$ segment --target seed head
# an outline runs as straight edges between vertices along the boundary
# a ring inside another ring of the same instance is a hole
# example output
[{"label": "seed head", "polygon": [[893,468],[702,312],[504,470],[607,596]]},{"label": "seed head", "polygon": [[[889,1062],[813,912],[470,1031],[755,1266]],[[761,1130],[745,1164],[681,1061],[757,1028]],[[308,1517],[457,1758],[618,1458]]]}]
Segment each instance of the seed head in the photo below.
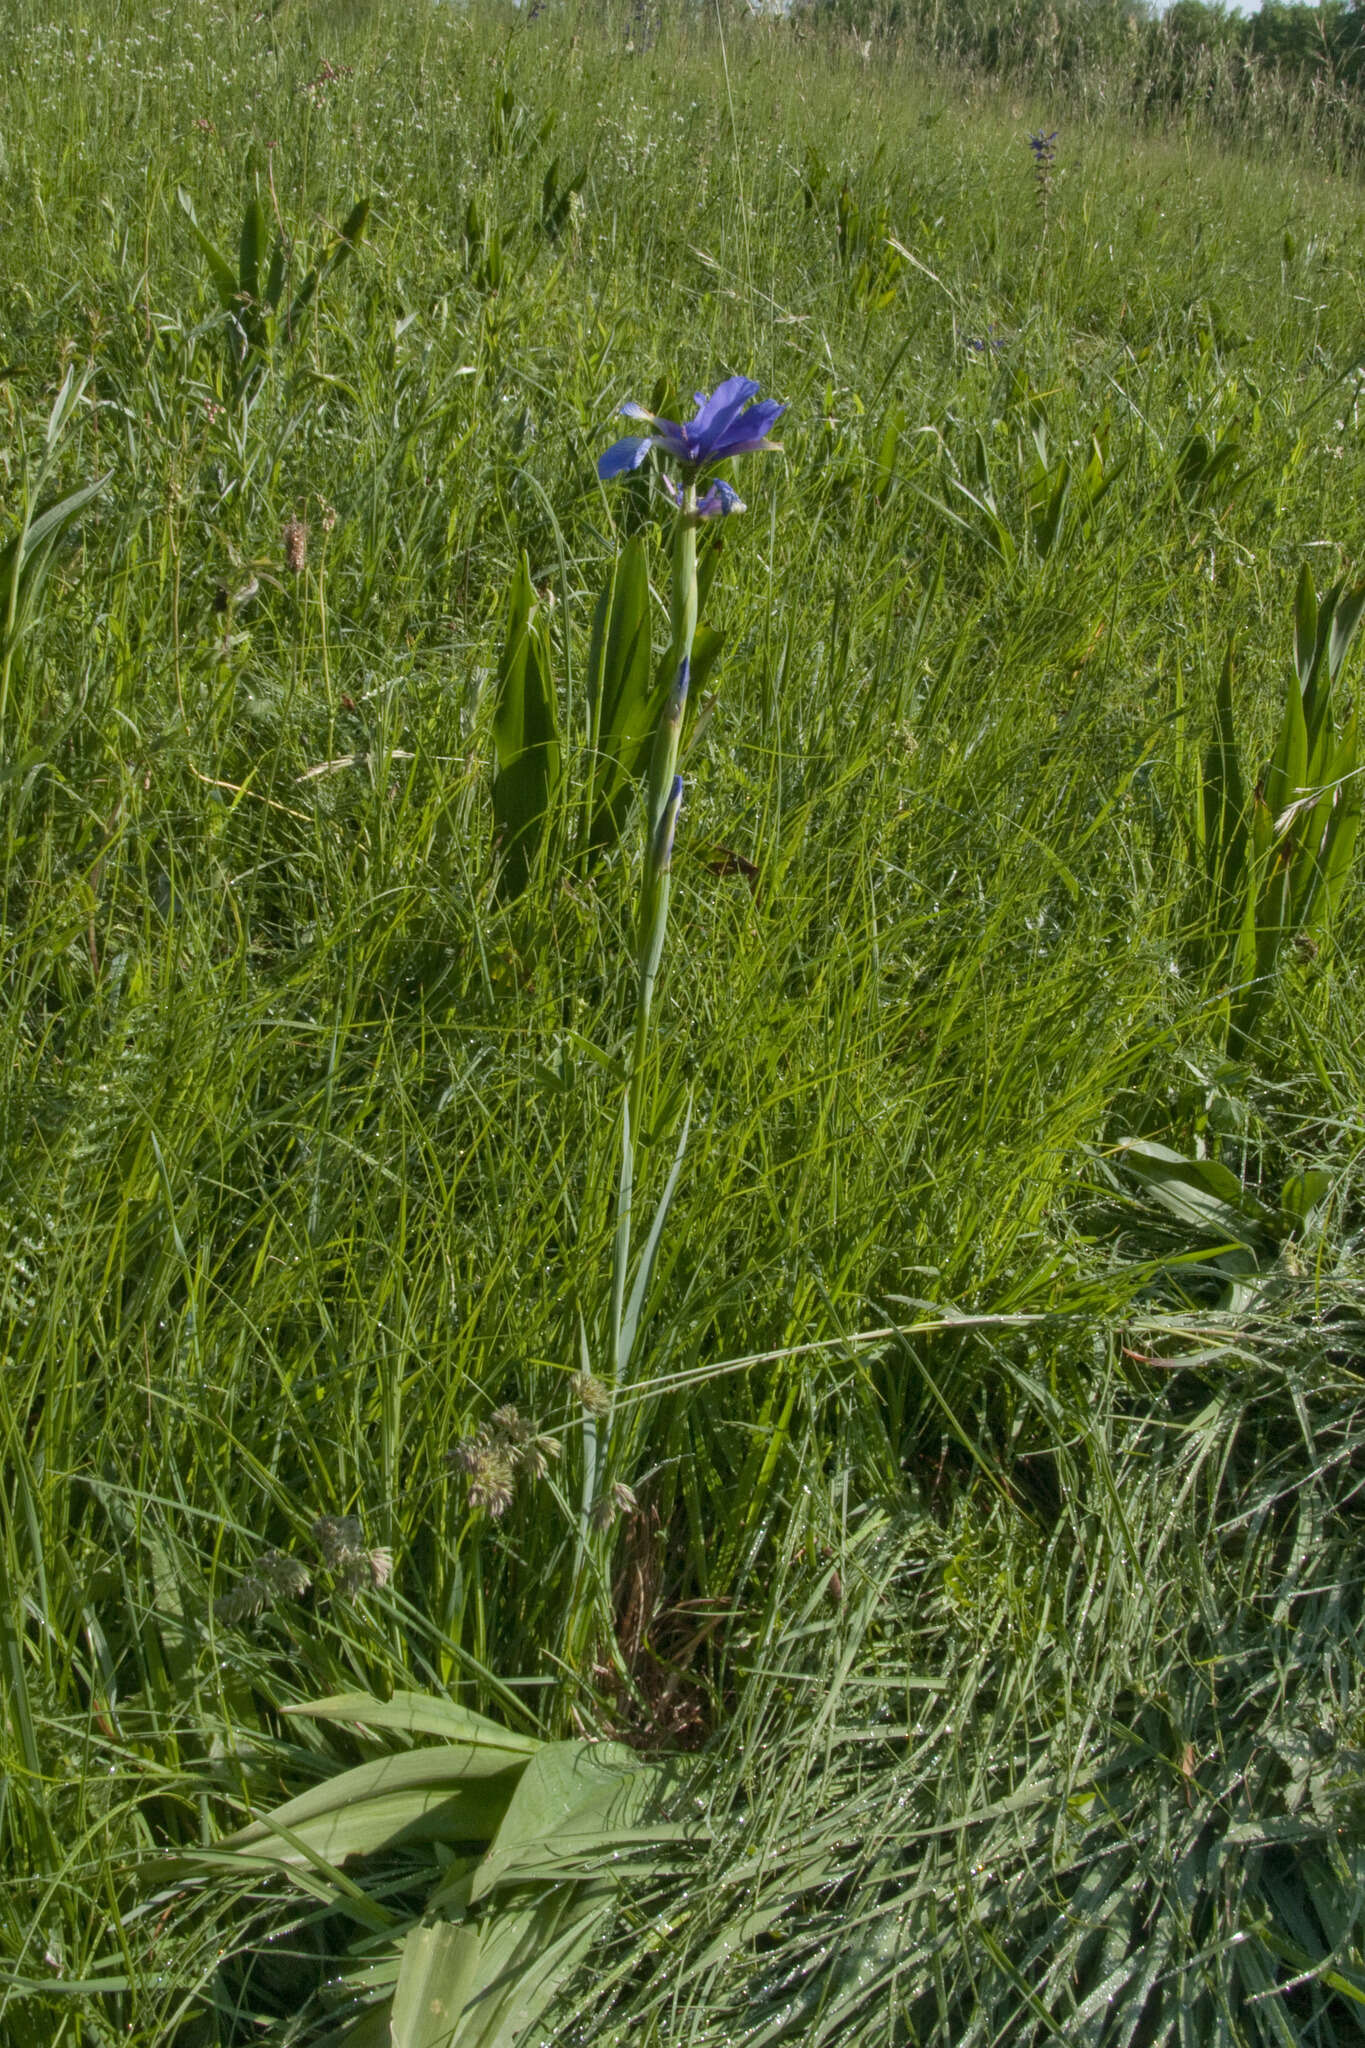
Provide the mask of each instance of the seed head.
[{"label": "seed head", "polygon": [[330,1570],[343,1572],[366,1552],[361,1522],[355,1517],[320,1516],[313,1522],[311,1531],[325,1566]]},{"label": "seed head", "polygon": [[294,576],[302,574],[307,562],[308,527],[297,519],[291,518],[283,529],[284,562],[287,571]]},{"label": "seed head", "polygon": [[633,1514],[638,1508],[637,1498],[632,1488],[623,1482],[616,1481],[598,1498],[592,1510],[591,1517],[592,1526],[601,1533],[610,1529],[620,1514]]},{"label": "seed head", "polygon": [[590,1416],[605,1416],[611,1408],[611,1397],[609,1389],[592,1372],[580,1371],[573,1375],[571,1385],[574,1394]]},{"label": "seed head", "polygon": [[515,1465],[504,1452],[489,1448],[472,1476],[468,1498],[472,1507],[484,1507],[493,1520],[500,1519],[512,1502],[515,1490]]},{"label": "seed head", "polygon": [[311,1581],[308,1569],[296,1558],[275,1548],[263,1553],[250,1573],[246,1575],[227,1593],[214,1602],[214,1618],[226,1625],[235,1625],[255,1617],[281,1599],[299,1599],[308,1591]]}]

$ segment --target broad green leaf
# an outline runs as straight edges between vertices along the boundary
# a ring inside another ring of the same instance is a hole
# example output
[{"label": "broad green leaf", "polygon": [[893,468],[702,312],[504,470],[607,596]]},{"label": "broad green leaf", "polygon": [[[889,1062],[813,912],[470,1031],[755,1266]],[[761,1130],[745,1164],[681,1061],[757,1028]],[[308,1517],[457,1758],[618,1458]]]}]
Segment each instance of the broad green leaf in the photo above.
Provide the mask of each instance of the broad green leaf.
[{"label": "broad green leaf", "polygon": [[294,1703],[283,1710],[289,1714],[438,1737],[444,1741],[528,1757],[542,1746],[538,1738],[515,1733],[458,1703],[429,1694],[398,1690],[386,1702],[362,1693],[336,1695],[316,1701]]},{"label": "broad green leaf", "polygon": [[479,1926],[467,1921],[441,1918],[422,1922],[406,1936],[391,2008],[389,2040],[394,2048],[453,2048],[462,2014],[478,1983],[481,1939]]},{"label": "broad green leaf", "polygon": [[1149,1140],[1127,1139],[1117,1147],[1119,1159],[1161,1205],[1180,1220],[1223,1240],[1251,1246],[1260,1238],[1267,1213],[1228,1168],[1215,1161],[1191,1160],[1163,1145]]},{"label": "broad green leaf", "polygon": [[526,1766],[493,1842],[475,1877],[471,1897],[475,1905],[497,1887],[543,1877],[591,1878],[599,1864],[624,1847],[685,1839],[684,1829],[648,1818],[675,1774],[665,1764],[642,1762],[636,1753],[619,1744],[568,1740],[546,1745]]},{"label": "broad green leaf", "polygon": [[1229,975],[1234,991],[1232,1012],[1238,1037],[1248,1029],[1255,1013],[1263,1004],[1264,992],[1251,988],[1255,976],[1257,949],[1257,900],[1249,885],[1244,892],[1242,916],[1230,959]]},{"label": "broad green leaf", "polygon": [[419,1749],[372,1761],[346,1771],[288,1801],[219,1845],[219,1850],[282,1864],[302,1864],[317,1856],[334,1864],[353,1854],[370,1854],[400,1842],[489,1840],[495,1832],[527,1761],[478,1744]]},{"label": "broad green leaf", "polygon": [[1251,850],[1256,878],[1262,877],[1275,847],[1274,817],[1259,791],[1253,794],[1251,809]]},{"label": "broad green leaf", "polygon": [[310,306],[323,279],[340,265],[363,240],[372,203],[368,198],[356,203],[321,261],[310,268],[288,309],[287,322],[291,331]]},{"label": "broad green leaf", "polygon": [[1016,558],[1015,543],[992,502],[983,495],[979,495],[951,474],[946,481],[980,514],[978,522],[960,519],[956,521],[967,531],[973,533],[995,553],[1007,567],[1012,567]]},{"label": "broad green leaf", "polygon": [[880,498],[886,496],[895,481],[897,455],[906,417],[903,407],[894,402],[888,409],[883,425],[874,462],[872,483],[874,494]]},{"label": "broad green leaf", "polygon": [[725,521],[721,520],[716,526],[705,545],[699,548],[697,568],[698,615],[704,615],[713,583],[724,552]]},{"label": "broad green leaf", "polygon": [[1332,664],[1331,651],[1334,643],[1339,646],[1339,659],[1343,658],[1354,629],[1354,622],[1349,617],[1342,621],[1342,635],[1337,634],[1337,613],[1345,587],[1338,582],[1320,601],[1317,618],[1315,647],[1309,677],[1303,688],[1304,717],[1308,736],[1309,776],[1315,781],[1322,778],[1322,754],[1331,746],[1333,685],[1336,671]]},{"label": "broad green leaf", "polygon": [[1186,439],[1176,463],[1176,483],[1187,502],[1193,502],[1206,473],[1211,455],[1210,444],[1204,435],[1196,430]]},{"label": "broad green leaf", "polygon": [[[456,2032],[447,2038],[448,2048],[520,2048],[535,2038],[532,2031],[613,1916],[618,1887],[606,1879],[583,1885],[530,1886],[514,1892],[457,1929],[450,1940],[436,1945],[414,1965],[428,1992],[444,1999],[464,1993]],[[431,2038],[403,2032],[393,2025],[393,2048],[411,2048],[411,2042]]]},{"label": "broad green leaf", "polygon": [[104,488],[112,474],[111,470],[102,477],[71,494],[36,517],[29,524],[25,535],[24,556],[29,556],[51,538],[55,538]]},{"label": "broad green leaf", "polygon": [[1293,1230],[1301,1230],[1309,1225],[1330,1197],[1334,1184],[1332,1176],[1322,1168],[1306,1168],[1290,1176],[1281,1188],[1280,1205],[1283,1218]]},{"label": "broad green leaf", "polygon": [[1304,929],[1313,923],[1323,896],[1326,856],[1333,818],[1343,794],[1338,777],[1351,771],[1342,767],[1342,750],[1339,744],[1328,763],[1322,795],[1293,821],[1295,842],[1293,911],[1294,929]]},{"label": "broad green leaf", "polygon": [[307,272],[298,290],[289,304],[286,315],[286,330],[292,339],[295,327],[311,305],[321,279],[321,269],[315,264]]},{"label": "broad green leaf", "polygon": [[0,613],[8,611],[11,580],[17,571],[22,588],[26,567],[44,547],[53,544],[60,534],[103,489],[109,480],[110,473],[76,491],[38,515],[12,536],[0,552]]}]

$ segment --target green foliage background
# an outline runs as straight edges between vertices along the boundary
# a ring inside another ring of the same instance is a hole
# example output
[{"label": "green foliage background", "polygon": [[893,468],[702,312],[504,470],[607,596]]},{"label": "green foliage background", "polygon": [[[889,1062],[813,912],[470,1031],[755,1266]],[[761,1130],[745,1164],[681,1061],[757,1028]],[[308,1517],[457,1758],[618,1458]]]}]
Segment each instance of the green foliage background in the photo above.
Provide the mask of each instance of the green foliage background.
[{"label": "green foliage background", "polygon": [[[1359,566],[1364,366],[1350,111],[1287,85],[1183,100],[1174,125],[1097,66],[994,77],[930,60],[916,27],[665,12],[12,0],[0,127],[0,475],[6,526],[105,478],[57,542],[26,631],[5,633],[0,1543],[0,2036],[13,2043],[319,2041],[344,2022],[335,1957],[364,1940],[334,1902],[156,1889],[154,1854],[200,1845],[363,1754],[361,1737],[280,1717],[283,1705],[342,1690],[445,1689],[511,1726],[692,1751],[708,1846],[627,1883],[610,1934],[564,1997],[558,2038],[603,2041],[1351,2041],[1361,2012],[1360,896],[1283,963],[1253,1046],[1227,1060],[1227,990],[1199,964],[1197,793],[1225,640],[1240,643],[1236,712],[1253,780],[1283,703],[1300,566],[1323,587]],[[550,865],[507,907],[491,855],[492,694],[507,587],[524,547],[545,603],[571,777],[592,601],[621,538],[639,532],[665,575],[648,487],[595,482],[621,399],[703,388],[738,370],[789,402],[784,455],[750,463],[710,605],[727,636],[677,838],[650,1194],[657,1196],[689,1100],[693,1127],[642,1340],[632,1488],[609,1583],[574,1579],[579,1370],[604,1328],[633,873],[623,858],[586,883]],[[254,197],[289,266],[270,336],[232,327],[178,191],[229,265]],[[509,1402],[564,1452],[495,1519],[450,1454]],[[366,238],[288,314],[362,197]],[[335,1562],[338,1524],[356,1553],[391,1552],[364,1583]],[[1044,192],[1026,140],[1061,130]],[[1132,1140],[1195,1163],[1172,1182]]]}]

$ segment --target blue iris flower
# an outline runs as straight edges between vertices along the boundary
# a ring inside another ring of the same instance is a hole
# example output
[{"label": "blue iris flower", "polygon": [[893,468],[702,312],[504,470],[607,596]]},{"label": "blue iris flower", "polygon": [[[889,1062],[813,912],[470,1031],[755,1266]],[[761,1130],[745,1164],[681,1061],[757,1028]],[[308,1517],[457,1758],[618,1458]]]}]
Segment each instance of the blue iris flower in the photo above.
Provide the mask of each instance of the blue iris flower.
[{"label": "blue iris flower", "polygon": [[[692,515],[699,521],[743,512],[748,508],[731,485],[721,479],[714,479],[698,499]],[[683,507],[684,495],[682,488],[669,477],[661,479],[665,492],[680,511]]]},{"label": "blue iris flower", "polygon": [[774,400],[753,402],[760,387],[751,379],[735,377],[723,381],[709,397],[703,393],[695,394],[698,410],[692,420],[682,423],[656,417],[632,400],[621,407],[623,415],[651,423],[653,433],[620,439],[598,459],[598,476],[605,481],[638,468],[656,445],[679,462],[694,468],[733,456],[773,448],[766,435],[787,408]]}]

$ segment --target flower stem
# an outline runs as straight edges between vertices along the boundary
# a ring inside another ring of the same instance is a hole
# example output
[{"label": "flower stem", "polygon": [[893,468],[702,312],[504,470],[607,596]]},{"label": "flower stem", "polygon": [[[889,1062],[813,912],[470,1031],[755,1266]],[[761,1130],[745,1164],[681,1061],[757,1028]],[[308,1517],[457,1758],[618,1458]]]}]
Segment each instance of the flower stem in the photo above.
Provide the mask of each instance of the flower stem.
[{"label": "flower stem", "polygon": [[698,619],[696,484],[690,480],[684,487],[673,538],[670,618],[672,635],[666,670],[673,678],[656,729],[647,785],[646,841],[637,930],[638,989],[633,1047],[629,1069],[628,1094],[631,1127],[638,1136],[642,1129],[642,1111],[652,1000],[666,929],[672,837],[671,819],[676,817],[678,793],[674,788],[678,755],[690,677],[690,657]]}]

